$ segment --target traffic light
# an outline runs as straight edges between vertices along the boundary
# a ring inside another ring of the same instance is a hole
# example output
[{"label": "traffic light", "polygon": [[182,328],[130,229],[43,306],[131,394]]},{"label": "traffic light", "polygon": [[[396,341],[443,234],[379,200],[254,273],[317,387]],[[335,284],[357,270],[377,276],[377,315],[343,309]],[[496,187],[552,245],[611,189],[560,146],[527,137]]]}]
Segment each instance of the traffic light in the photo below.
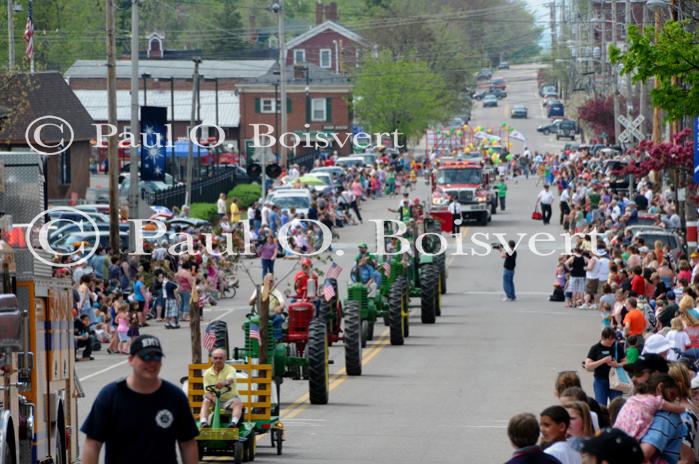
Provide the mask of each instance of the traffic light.
[{"label": "traffic light", "polygon": [[249,167],[247,171],[250,176],[254,178],[256,178],[260,176],[262,169],[261,165],[257,163],[252,163]]},{"label": "traffic light", "polygon": [[266,165],[265,171],[266,175],[270,178],[274,179],[278,178],[281,174],[282,172],[282,168],[277,164],[271,164],[267,166]]}]

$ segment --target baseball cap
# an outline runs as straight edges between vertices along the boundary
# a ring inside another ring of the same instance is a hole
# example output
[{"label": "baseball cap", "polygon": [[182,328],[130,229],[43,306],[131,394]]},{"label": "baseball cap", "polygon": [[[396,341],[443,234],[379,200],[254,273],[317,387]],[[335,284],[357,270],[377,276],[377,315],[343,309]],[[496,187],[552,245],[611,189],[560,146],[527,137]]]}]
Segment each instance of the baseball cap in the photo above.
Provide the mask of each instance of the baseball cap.
[{"label": "baseball cap", "polygon": [[364,242],[363,242],[358,245],[359,248],[368,248],[368,245]]},{"label": "baseball cap", "polygon": [[141,357],[148,354],[157,354],[164,355],[160,341],[157,337],[150,335],[141,335],[135,339],[130,348],[130,355],[135,355]]},{"label": "baseball cap", "polygon": [[660,334],[653,334],[646,339],[643,350],[643,354],[660,354],[666,352],[671,349],[671,345],[667,338]]},{"label": "baseball cap", "polygon": [[595,456],[599,462],[604,461],[610,464],[640,464],[645,460],[639,443],[620,429],[612,428],[603,429],[598,435],[580,442],[579,451]]},{"label": "baseball cap", "polygon": [[637,361],[631,364],[625,364],[624,369],[632,375],[639,374],[644,370],[656,371],[663,373],[667,373],[669,369],[668,362],[660,355],[653,353],[640,355]]},{"label": "baseball cap", "polygon": [[673,300],[677,297],[676,296],[674,292],[675,291],[670,290],[666,292],[666,298],[669,300]]}]

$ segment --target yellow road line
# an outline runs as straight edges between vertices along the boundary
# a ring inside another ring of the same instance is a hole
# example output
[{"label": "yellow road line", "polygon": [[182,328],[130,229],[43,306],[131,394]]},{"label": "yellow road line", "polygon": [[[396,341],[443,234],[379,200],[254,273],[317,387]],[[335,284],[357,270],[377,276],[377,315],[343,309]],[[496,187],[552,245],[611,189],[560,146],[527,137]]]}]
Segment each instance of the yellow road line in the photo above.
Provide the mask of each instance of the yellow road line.
[{"label": "yellow road line", "polygon": [[[388,328],[377,338],[377,342],[368,349],[364,350],[362,358],[362,365],[364,366],[370,362],[385,346],[389,344],[389,339],[388,334],[389,330]],[[280,419],[291,419],[297,415],[308,407],[309,394],[305,393],[292,403],[281,411]],[[341,384],[349,377],[345,375],[346,371],[344,367],[330,377],[329,387],[329,391],[333,390]]]}]

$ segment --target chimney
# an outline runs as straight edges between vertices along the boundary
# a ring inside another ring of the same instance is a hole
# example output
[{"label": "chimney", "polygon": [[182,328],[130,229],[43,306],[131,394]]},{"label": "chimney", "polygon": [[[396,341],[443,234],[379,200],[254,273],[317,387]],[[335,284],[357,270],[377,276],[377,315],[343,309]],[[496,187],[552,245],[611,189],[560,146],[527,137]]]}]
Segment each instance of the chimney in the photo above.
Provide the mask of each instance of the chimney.
[{"label": "chimney", "polygon": [[258,38],[256,27],[256,16],[254,15],[250,15],[249,18],[250,29],[249,40],[252,43],[256,43]]},{"label": "chimney", "polygon": [[333,1],[326,6],[325,7],[325,19],[328,20],[333,21],[337,21],[337,3]]},{"label": "chimney", "polygon": [[321,0],[318,0],[316,4],[316,25],[318,25],[322,23],[324,19],[324,8],[323,4]]}]

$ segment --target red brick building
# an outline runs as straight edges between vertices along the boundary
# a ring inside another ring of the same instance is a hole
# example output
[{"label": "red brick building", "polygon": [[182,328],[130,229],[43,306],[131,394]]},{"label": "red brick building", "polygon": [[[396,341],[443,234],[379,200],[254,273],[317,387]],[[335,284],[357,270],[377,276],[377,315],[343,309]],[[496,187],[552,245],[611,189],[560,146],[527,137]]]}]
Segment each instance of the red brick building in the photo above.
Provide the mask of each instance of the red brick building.
[{"label": "red brick building", "polygon": [[359,65],[362,55],[370,45],[360,35],[337,23],[337,7],[335,2],[325,5],[319,2],[316,5],[316,26],[302,34],[290,40],[286,43],[287,52],[286,65],[296,65],[313,64],[323,69],[339,74],[345,74]]},{"label": "red brick building", "polygon": [[[314,65],[310,64],[304,67],[298,66],[287,66],[287,132],[294,132],[302,138],[303,145],[307,133],[312,144],[320,137],[331,137],[332,132],[344,138],[346,132],[351,134],[352,124],[351,104],[352,98],[351,85],[347,79]],[[281,134],[278,98],[278,75],[273,70],[267,76],[239,84],[241,125],[240,130],[241,152],[246,151],[251,154],[255,151],[251,147],[255,124],[269,124],[274,130],[273,135],[277,138]],[[337,150],[341,154],[349,154],[351,150],[351,138],[343,148],[334,143],[328,148],[317,149],[300,146],[293,153],[300,154],[312,152]],[[294,144],[294,139],[289,135],[286,139],[288,145]],[[272,152],[277,152],[276,147],[271,147]]]}]

